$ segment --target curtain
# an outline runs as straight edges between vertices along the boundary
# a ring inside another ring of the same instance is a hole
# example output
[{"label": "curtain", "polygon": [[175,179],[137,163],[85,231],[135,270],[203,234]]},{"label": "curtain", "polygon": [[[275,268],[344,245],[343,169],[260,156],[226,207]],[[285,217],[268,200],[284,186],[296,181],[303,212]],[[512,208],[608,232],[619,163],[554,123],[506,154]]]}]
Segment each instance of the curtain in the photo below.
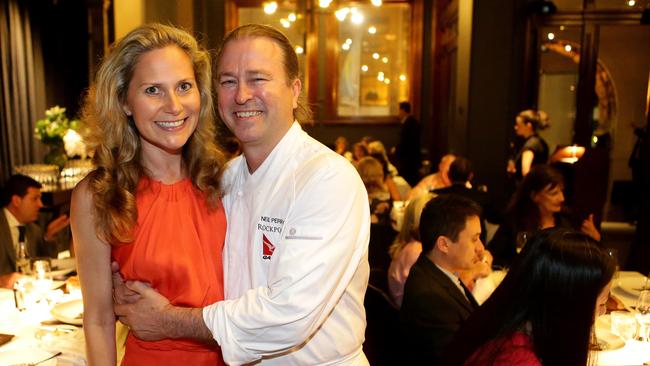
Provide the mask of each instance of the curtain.
[{"label": "curtain", "polygon": [[0,179],[3,183],[12,173],[13,166],[40,162],[44,152],[41,143],[32,136],[36,120],[44,116],[45,104],[44,72],[42,52],[38,36],[34,36],[30,22],[29,13],[24,1],[14,0],[2,0],[0,4]]}]

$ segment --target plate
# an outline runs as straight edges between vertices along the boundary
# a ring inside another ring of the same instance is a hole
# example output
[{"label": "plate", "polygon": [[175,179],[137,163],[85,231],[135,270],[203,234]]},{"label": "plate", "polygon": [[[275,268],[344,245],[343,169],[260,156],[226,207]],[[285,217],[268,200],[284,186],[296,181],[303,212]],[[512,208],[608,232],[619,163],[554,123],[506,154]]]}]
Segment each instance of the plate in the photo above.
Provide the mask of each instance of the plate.
[{"label": "plate", "polygon": [[64,269],[61,269],[53,270],[50,272],[52,277],[54,278],[58,278],[62,276],[64,276],[76,270],[74,269],[76,268],[68,268]]},{"label": "plate", "polygon": [[[619,278],[618,283],[618,287],[625,292],[633,296],[637,297],[639,296],[644,285],[647,277],[631,277]],[[648,283],[650,286],[650,281]]]},{"label": "plate", "polygon": [[76,270],[76,262],[74,258],[67,258],[63,259],[52,259],[51,264],[53,269],[51,272],[52,277],[58,277],[63,276],[72,272]]},{"label": "plate", "polygon": [[625,342],[622,338],[608,330],[604,329],[597,329],[597,349],[601,351],[607,351],[619,349],[625,347]]},{"label": "plate", "polygon": [[[26,364],[39,362],[55,354],[38,348],[19,348],[0,352],[0,365]],[[37,364],[40,366],[55,366],[57,362],[56,358]]]},{"label": "plate", "polygon": [[83,325],[83,300],[74,300],[73,301],[62,303],[56,305],[52,308],[51,313],[55,319],[65,323],[76,325]]}]

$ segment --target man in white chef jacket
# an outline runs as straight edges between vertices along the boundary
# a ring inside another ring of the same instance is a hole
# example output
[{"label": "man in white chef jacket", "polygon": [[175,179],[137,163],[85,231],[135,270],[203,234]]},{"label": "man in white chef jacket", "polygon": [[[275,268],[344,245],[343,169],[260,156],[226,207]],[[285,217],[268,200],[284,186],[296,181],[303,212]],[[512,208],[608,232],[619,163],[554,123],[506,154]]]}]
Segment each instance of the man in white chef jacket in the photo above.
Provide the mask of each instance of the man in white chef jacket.
[{"label": "man in white chef jacket", "polygon": [[[216,82],[220,117],[241,142],[244,154],[231,162],[224,174],[224,204],[228,217],[228,230],[223,257],[226,300],[200,309],[174,307],[162,296],[144,284],[136,282],[126,284],[130,289],[141,294],[139,300],[131,304],[115,306],[116,313],[137,337],[147,340],[167,338],[189,338],[219,342],[226,362],[231,365],[261,361],[261,365],[368,365],[362,350],[366,323],[363,302],[369,275],[367,255],[370,222],[366,191],[353,166],[345,159],[307,135],[295,120],[302,106],[299,100],[301,89],[297,56],[287,38],[274,28],[260,25],[243,25],[227,35],[217,58]],[[114,276],[115,287],[120,287],[120,279]]]}]

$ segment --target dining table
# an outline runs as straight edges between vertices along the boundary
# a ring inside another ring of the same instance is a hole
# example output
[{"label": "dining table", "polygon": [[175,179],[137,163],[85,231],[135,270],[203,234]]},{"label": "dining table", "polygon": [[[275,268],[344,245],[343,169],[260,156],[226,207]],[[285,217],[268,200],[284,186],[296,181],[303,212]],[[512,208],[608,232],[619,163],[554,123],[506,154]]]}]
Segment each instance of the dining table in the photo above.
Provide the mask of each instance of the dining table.
[{"label": "dining table", "polygon": [[[0,362],[2,366],[31,364],[36,363],[40,366],[87,366],[84,335],[82,327],[82,318],[83,306],[81,300],[81,293],[78,288],[72,291],[65,290],[64,275],[58,278],[62,280],[50,279],[44,282],[46,288],[29,287],[36,281],[25,275],[19,284],[26,286],[18,290],[0,288]],[[65,268],[57,272],[68,274],[75,268]],[[63,263],[73,263],[74,259],[59,261]],[[75,315],[64,315],[71,310]],[[53,359],[45,360],[53,355]]]}]

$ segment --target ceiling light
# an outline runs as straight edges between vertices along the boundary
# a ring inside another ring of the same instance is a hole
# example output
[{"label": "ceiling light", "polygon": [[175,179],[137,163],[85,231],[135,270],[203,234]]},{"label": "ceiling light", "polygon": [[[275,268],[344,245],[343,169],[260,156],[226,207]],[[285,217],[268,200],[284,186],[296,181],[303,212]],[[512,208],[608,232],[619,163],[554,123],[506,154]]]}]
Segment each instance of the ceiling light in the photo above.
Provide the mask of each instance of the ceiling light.
[{"label": "ceiling light", "polygon": [[376,27],[372,26],[368,28],[368,32],[371,34],[375,34],[377,31]]},{"label": "ceiling light", "polygon": [[371,0],[372,5],[376,6],[377,7],[381,6],[382,4],[382,0]]},{"label": "ceiling light", "polygon": [[367,72],[368,71],[368,67],[367,65],[363,65],[362,64],[361,69],[363,72]]},{"label": "ceiling light", "polygon": [[388,58],[387,57],[383,57],[382,60],[383,63],[388,63]]},{"label": "ceiling light", "polygon": [[277,2],[273,1],[269,2],[267,2],[263,3],[263,9],[266,14],[271,14],[275,13],[278,7],[278,6]]},{"label": "ceiling light", "polygon": [[348,43],[344,43],[343,45],[342,43],[342,48],[347,51],[348,50],[350,49],[350,45]]},{"label": "ceiling light", "polygon": [[319,6],[322,8],[326,8],[331,4],[332,0],[319,0]]},{"label": "ceiling light", "polygon": [[385,78],[384,81],[384,83],[388,85],[389,83],[390,85],[390,79],[389,78]]},{"label": "ceiling light", "polygon": [[296,46],[295,49],[296,54],[303,54],[304,52],[304,48],[301,46]]},{"label": "ceiling light", "polygon": [[351,21],[355,24],[359,24],[363,23],[364,19],[364,17],[362,13],[358,12],[354,13],[353,13],[351,17]]},{"label": "ceiling light", "polygon": [[564,49],[566,50],[564,51],[571,52],[572,50],[572,46],[570,45],[565,45]]},{"label": "ceiling light", "polygon": [[291,24],[289,21],[283,18],[282,19],[281,17],[280,22],[284,28],[289,28]]},{"label": "ceiling light", "polygon": [[547,35],[548,40],[554,40],[555,36],[555,34],[550,32]]},{"label": "ceiling light", "polygon": [[402,74],[399,76],[400,81],[401,80],[402,81],[406,81],[406,75]]},{"label": "ceiling light", "polygon": [[632,7],[636,4],[635,0],[629,0],[627,3],[628,6]]},{"label": "ceiling light", "polygon": [[290,13],[288,16],[288,20],[292,22],[295,22],[297,18],[295,13]]},{"label": "ceiling light", "polygon": [[336,18],[340,21],[344,21],[350,10],[349,8],[342,8],[338,10],[335,13]]},{"label": "ceiling light", "polygon": [[378,53],[373,53],[372,55],[373,59],[378,60],[380,56],[379,55]]},{"label": "ceiling light", "polygon": [[352,44],[352,40],[349,38],[347,39],[346,39],[345,43],[351,45]]}]

